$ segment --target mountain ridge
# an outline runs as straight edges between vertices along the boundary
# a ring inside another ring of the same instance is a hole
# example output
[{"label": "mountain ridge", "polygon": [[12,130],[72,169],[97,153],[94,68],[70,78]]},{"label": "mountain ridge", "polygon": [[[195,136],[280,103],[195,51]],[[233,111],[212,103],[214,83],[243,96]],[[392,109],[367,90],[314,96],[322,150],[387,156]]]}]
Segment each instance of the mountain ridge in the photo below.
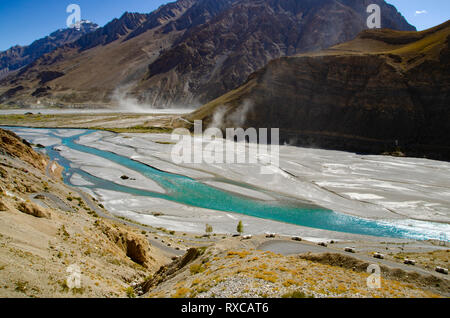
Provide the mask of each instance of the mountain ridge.
[{"label": "mountain ridge", "polygon": [[[301,52],[320,49],[351,39],[368,26],[364,25],[367,19],[366,4],[374,2],[380,4],[385,13],[383,24],[399,29],[413,29],[393,6],[387,4],[382,0],[364,1],[344,0],[261,0],[257,1],[241,0],[180,0],[163,6],[149,14],[126,14],[93,32],[36,60],[16,76],[5,79],[0,83],[0,102],[12,105],[37,105],[62,106],[85,105],[96,106],[127,105],[125,101],[131,100],[146,107],[198,106],[213,99],[242,84],[251,73],[264,66],[272,59]],[[42,71],[61,75],[42,85],[40,80]]]},{"label": "mountain ridge", "polygon": [[92,32],[98,28],[97,24],[86,21],[82,22],[79,28],[72,28],[60,29],[47,36],[35,41],[27,46],[16,45],[0,53],[0,74],[3,74],[3,77],[9,73],[29,64],[38,58],[64,45],[77,40],[85,34]]},{"label": "mountain ridge", "polygon": [[[210,22],[189,30],[175,44],[171,49],[150,65],[146,77],[133,92],[137,96],[141,90],[146,92],[145,96],[141,97],[141,102],[156,105],[157,101],[169,104],[181,104],[184,100],[194,104],[206,102],[238,86],[245,81],[249,74],[266,64],[271,59],[304,51],[322,49],[343,41],[351,39],[366,27],[366,6],[364,1],[306,1],[270,0],[268,1],[236,1],[225,11],[216,17]],[[320,30],[302,30],[303,24],[302,19],[310,17],[307,13],[311,13],[311,20],[318,16],[330,16],[329,27],[324,25],[325,18],[314,21],[308,21],[304,24]],[[385,25],[401,28],[409,26],[397,25],[392,21],[385,18]],[[330,38],[318,36],[314,34],[326,34],[324,30],[319,28],[330,29]],[[348,7],[341,8],[344,4],[356,6],[357,13]],[[221,34],[221,38],[215,38],[213,34]],[[308,47],[310,41],[315,45]],[[234,47],[230,53],[229,47]],[[321,2],[323,7],[316,4]],[[378,2],[383,6],[384,2]]]}]

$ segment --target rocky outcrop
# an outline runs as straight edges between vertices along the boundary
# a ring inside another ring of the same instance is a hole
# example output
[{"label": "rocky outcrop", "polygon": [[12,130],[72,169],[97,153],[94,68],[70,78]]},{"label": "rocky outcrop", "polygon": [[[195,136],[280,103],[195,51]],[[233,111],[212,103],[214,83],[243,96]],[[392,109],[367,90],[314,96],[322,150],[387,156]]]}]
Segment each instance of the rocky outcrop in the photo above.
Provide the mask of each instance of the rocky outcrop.
[{"label": "rocky outcrop", "polygon": [[149,255],[150,245],[148,241],[145,238],[117,226],[114,226],[104,221],[103,221],[100,226],[103,233],[113,242],[134,262],[145,267],[149,267],[154,259]]},{"label": "rocky outcrop", "polygon": [[450,144],[447,137],[450,133],[449,115],[450,93],[449,54],[450,22],[440,26],[423,32],[398,32],[387,30],[365,31],[355,40],[316,54],[308,54],[274,60],[265,68],[251,75],[246,83],[238,89],[211,102],[189,116],[189,120],[202,119],[221,128],[236,126],[235,115],[243,110],[250,100],[253,107],[246,109],[244,127],[280,128],[282,142],[298,145],[370,153],[377,153],[400,151],[409,155],[450,160]]},{"label": "rocky outcrop", "polygon": [[29,215],[39,218],[43,218],[50,219],[52,214],[48,211],[40,207],[33,203],[29,202],[22,202],[18,204],[17,209],[22,212]]},{"label": "rocky outcrop", "polygon": [[7,209],[6,205],[0,200],[0,212],[6,211]]},{"label": "rocky outcrop", "polygon": [[42,85],[51,81],[62,76],[64,76],[64,73],[51,71],[43,71],[45,72],[41,72],[38,76],[40,79],[40,80],[39,84]]},{"label": "rocky outcrop", "polygon": [[34,167],[39,169],[43,171],[46,166],[46,159],[40,154],[33,150],[33,149],[29,143],[19,137],[14,133],[10,131],[6,130],[0,129],[0,152],[19,159],[26,162]]},{"label": "rocky outcrop", "polygon": [[70,45],[73,47],[77,47],[80,51],[86,50],[101,45],[106,45],[126,35],[131,31],[135,30],[139,26],[146,20],[147,16],[146,14],[132,13],[126,12],[118,19],[113,20],[102,28],[99,28],[95,31],[85,35]]},{"label": "rocky outcrop", "polygon": [[16,94],[16,93],[20,92],[20,91],[25,89],[24,86],[20,85],[15,87],[14,87],[7,90],[7,91],[0,95],[0,102],[6,101],[7,100],[15,96]]},{"label": "rocky outcrop", "polygon": [[[129,40],[142,34],[149,30],[153,29],[160,26],[167,24],[171,25],[172,22],[177,20],[181,13],[183,13],[198,2],[195,0],[180,0],[162,6],[153,12],[148,15],[146,21],[134,30],[128,35],[127,34],[126,40]],[[169,28],[165,29],[165,33],[169,33],[172,29],[170,26]]]},{"label": "rocky outcrop", "polygon": [[190,248],[184,256],[178,258],[171,263],[163,266],[155,273],[151,279],[143,283],[141,287],[143,293],[147,293],[151,288],[158,285],[176,275],[179,271],[183,269],[189,264],[196,260],[201,254],[201,250],[194,248]]}]

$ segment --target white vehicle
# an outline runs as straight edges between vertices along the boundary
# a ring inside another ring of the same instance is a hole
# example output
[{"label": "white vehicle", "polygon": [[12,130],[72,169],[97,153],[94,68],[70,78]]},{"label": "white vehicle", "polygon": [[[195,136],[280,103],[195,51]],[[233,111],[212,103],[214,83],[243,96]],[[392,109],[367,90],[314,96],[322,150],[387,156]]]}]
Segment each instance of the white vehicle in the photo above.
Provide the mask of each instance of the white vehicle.
[{"label": "white vehicle", "polygon": [[377,252],[378,253],[374,253],[373,256],[374,258],[383,259],[386,257],[382,254]]},{"label": "white vehicle", "polygon": [[437,270],[435,271],[443,274],[448,275],[448,269],[440,267],[441,266],[437,266],[435,270]]},{"label": "white vehicle", "polygon": [[345,250],[347,252],[352,253],[356,253],[355,248],[351,247],[345,247],[344,251]]},{"label": "white vehicle", "polygon": [[416,263],[416,261],[414,260],[409,259],[405,258],[404,260],[404,264],[409,265],[415,265]]}]

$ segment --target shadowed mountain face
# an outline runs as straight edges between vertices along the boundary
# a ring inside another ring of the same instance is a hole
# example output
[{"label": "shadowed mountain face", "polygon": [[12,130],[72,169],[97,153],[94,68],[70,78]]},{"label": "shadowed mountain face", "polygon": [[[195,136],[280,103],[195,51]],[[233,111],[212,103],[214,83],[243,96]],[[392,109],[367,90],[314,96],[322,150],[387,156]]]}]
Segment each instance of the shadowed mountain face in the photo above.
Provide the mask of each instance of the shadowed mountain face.
[{"label": "shadowed mountain face", "polygon": [[38,40],[27,46],[15,46],[3,52],[0,52],[0,78],[10,72],[21,68],[32,62],[38,58],[66,44],[76,41],[85,34],[95,31],[99,27],[96,24],[84,21],[85,22],[80,24],[79,28],[74,28],[62,29],[55,32],[44,38]]},{"label": "shadowed mountain face", "polygon": [[[120,18],[72,43],[43,56],[17,74],[9,77],[0,84],[0,102],[9,103],[35,104],[37,100],[51,104],[115,104],[127,98],[148,106],[161,107],[179,105],[201,105],[243,84],[249,75],[265,65],[272,59],[295,54],[319,50],[352,39],[361,31],[367,28],[366,22],[369,15],[366,11],[368,4],[377,3],[381,6],[382,26],[399,30],[414,30],[394,7],[381,0],[181,0],[161,7],[150,14],[125,14]],[[55,75],[53,79],[42,84],[43,73]]]},{"label": "shadowed mountain face", "polygon": [[[244,127],[266,127],[281,128],[282,141],[298,145],[345,150],[368,153],[401,152],[411,155],[450,160],[450,109],[450,68],[449,61],[450,21],[440,26],[423,32],[400,32],[389,30],[368,30],[363,32],[354,40],[317,53],[281,58],[271,62],[264,68],[253,74],[243,86],[209,103],[190,115],[190,120],[201,119],[219,128],[232,127],[242,123]],[[236,124],[236,118],[243,118],[242,122]]]}]

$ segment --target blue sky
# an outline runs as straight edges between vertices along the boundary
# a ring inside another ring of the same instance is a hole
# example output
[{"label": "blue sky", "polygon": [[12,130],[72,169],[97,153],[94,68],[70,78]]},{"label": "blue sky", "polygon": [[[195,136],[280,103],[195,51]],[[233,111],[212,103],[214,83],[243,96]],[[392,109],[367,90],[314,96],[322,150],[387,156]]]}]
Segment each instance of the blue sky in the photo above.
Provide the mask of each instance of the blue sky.
[{"label": "blue sky", "polygon": [[[66,11],[67,6],[72,3],[77,4],[81,7],[81,18],[93,21],[102,26],[114,18],[119,17],[126,11],[148,13],[165,3],[173,1],[169,0],[0,0],[0,51],[5,50],[16,44],[27,45],[34,41],[47,35],[60,28],[66,27],[66,20],[69,15]],[[411,24],[422,30],[446,21],[450,18],[450,0],[386,0],[391,4],[395,5]]]},{"label": "blue sky", "polygon": [[450,0],[387,0],[385,1],[395,6],[400,13],[406,18],[409,23],[415,26],[419,30],[424,30],[442,23],[450,19]]}]

